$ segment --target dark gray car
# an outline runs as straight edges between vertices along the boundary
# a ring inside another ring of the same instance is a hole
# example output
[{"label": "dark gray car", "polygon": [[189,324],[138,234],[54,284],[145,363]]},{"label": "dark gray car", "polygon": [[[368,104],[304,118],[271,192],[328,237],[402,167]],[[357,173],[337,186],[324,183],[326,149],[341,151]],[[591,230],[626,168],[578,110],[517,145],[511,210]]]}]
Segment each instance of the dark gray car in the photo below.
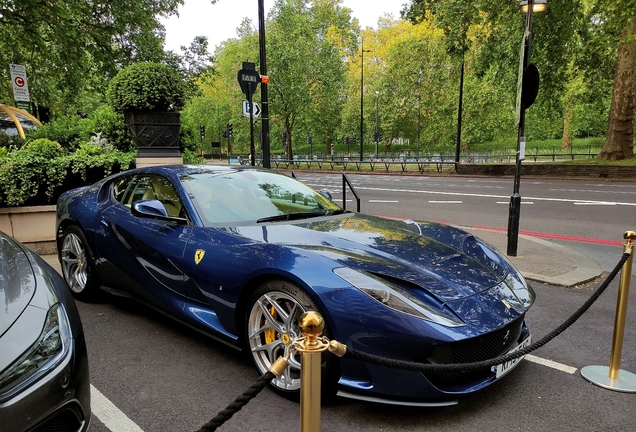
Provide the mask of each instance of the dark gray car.
[{"label": "dark gray car", "polygon": [[6,234],[0,232],[0,429],[13,432],[32,431],[60,431],[77,432],[87,430],[90,420],[90,394],[89,371],[84,334],[77,309],[68,287],[59,274],[38,256]]}]

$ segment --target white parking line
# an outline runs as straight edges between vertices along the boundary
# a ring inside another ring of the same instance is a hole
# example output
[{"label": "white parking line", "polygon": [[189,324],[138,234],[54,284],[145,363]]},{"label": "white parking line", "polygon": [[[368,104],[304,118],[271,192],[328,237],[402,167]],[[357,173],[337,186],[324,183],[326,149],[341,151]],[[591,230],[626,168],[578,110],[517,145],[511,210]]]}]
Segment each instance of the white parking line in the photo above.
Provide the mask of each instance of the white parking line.
[{"label": "white parking line", "polygon": [[577,370],[577,368],[562,364],[551,360],[545,359],[528,354],[525,358],[526,360],[545,366],[564,372],[571,374],[575,373]]},{"label": "white parking line", "polygon": [[394,200],[370,200],[367,202],[372,203],[397,203],[400,201]]},{"label": "white parking line", "polygon": [[[521,205],[532,205],[535,203],[533,202],[523,201],[522,200]],[[498,204],[505,204],[507,205],[511,203],[508,201],[499,201],[495,203]]]},{"label": "white parking line", "polygon": [[91,384],[91,406],[92,414],[96,416],[109,430],[116,432],[143,432],[143,430],[131,420],[98,390]]},{"label": "white parking line", "polygon": [[[143,432],[143,430],[131,420],[98,390],[91,384],[91,406],[92,414],[110,430],[114,432]],[[545,359],[529,354],[525,356],[525,360],[571,374],[575,373],[578,369],[551,360]]]},{"label": "white parking line", "polygon": [[462,201],[430,201],[429,199],[428,203],[437,204],[461,204],[464,202]]}]

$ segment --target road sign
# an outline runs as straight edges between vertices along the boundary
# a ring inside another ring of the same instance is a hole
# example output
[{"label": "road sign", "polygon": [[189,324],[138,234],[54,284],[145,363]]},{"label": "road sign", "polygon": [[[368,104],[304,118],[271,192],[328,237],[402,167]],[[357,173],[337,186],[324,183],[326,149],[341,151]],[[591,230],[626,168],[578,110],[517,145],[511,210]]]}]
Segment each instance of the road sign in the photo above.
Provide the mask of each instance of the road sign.
[{"label": "road sign", "polygon": [[255,93],[257,86],[261,80],[260,75],[255,69],[255,64],[248,62],[243,62],[243,68],[239,70],[237,74],[237,78],[243,93],[249,96],[248,98]]},{"label": "road sign", "polygon": [[[250,112],[249,101],[245,100],[243,100],[243,114],[246,118],[250,116]],[[254,102],[252,102],[253,107],[254,110],[253,117],[257,118],[260,116],[261,110],[261,109],[258,103]]]},{"label": "road sign", "polygon": [[13,88],[14,100],[19,101],[30,102],[30,98],[27,81],[26,70],[25,65],[10,64],[10,70]]}]

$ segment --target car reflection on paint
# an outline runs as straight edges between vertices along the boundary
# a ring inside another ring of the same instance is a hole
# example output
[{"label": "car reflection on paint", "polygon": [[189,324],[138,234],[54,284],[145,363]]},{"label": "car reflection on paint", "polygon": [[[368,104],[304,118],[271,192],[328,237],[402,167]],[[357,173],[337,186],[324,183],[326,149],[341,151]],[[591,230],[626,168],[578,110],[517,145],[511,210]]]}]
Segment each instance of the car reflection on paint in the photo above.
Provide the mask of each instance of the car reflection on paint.
[{"label": "car reflection on paint", "polygon": [[[264,373],[299,333],[297,320],[304,311],[319,310],[326,322],[325,334],[355,349],[388,358],[429,364],[465,363],[495,358],[531,341],[524,315],[535,299],[534,292],[505,257],[488,244],[457,228],[433,223],[392,220],[342,210],[326,192],[318,192],[285,175],[264,169],[203,166],[168,166],[137,169],[115,175],[88,187],[67,192],[59,199],[57,209],[57,243],[64,276],[77,299],[91,299],[102,285],[132,296],[170,316],[235,348],[248,350],[259,372]],[[487,387],[519,364],[465,374],[427,374],[379,367],[326,354],[323,364],[323,391],[361,400],[414,405],[455,404],[457,397]],[[286,371],[270,383],[280,393],[296,394],[300,387],[300,363],[295,355]]]},{"label": "car reflection on paint", "polygon": [[87,431],[90,418],[90,390],[88,364],[85,340],[78,312],[69,289],[62,277],[38,256],[10,237],[0,231],[0,347],[0,428],[4,431]]}]

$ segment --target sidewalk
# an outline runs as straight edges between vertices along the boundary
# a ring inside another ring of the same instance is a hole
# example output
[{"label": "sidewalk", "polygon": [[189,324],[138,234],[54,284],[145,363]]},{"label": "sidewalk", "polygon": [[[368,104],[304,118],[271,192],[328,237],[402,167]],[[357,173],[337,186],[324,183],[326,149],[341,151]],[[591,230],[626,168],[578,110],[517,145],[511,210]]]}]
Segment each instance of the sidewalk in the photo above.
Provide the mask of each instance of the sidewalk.
[{"label": "sidewalk", "polygon": [[[602,274],[601,266],[589,257],[576,251],[549,241],[525,235],[519,235],[517,251],[517,257],[507,257],[522,274],[525,278],[548,284],[568,287],[587,282],[596,278]],[[489,243],[505,254],[507,247],[507,232],[464,227],[465,230]]]},{"label": "sidewalk", "polygon": [[[525,278],[543,283],[568,287],[587,282],[594,279],[602,274],[601,266],[596,262],[587,256],[568,248],[549,241],[519,234],[517,253],[517,257],[507,257],[520,271]],[[462,227],[467,231],[480,238],[505,253],[507,246],[507,232],[499,231]],[[61,272],[59,263],[56,255],[43,255],[42,258],[54,267],[57,271]]]}]

